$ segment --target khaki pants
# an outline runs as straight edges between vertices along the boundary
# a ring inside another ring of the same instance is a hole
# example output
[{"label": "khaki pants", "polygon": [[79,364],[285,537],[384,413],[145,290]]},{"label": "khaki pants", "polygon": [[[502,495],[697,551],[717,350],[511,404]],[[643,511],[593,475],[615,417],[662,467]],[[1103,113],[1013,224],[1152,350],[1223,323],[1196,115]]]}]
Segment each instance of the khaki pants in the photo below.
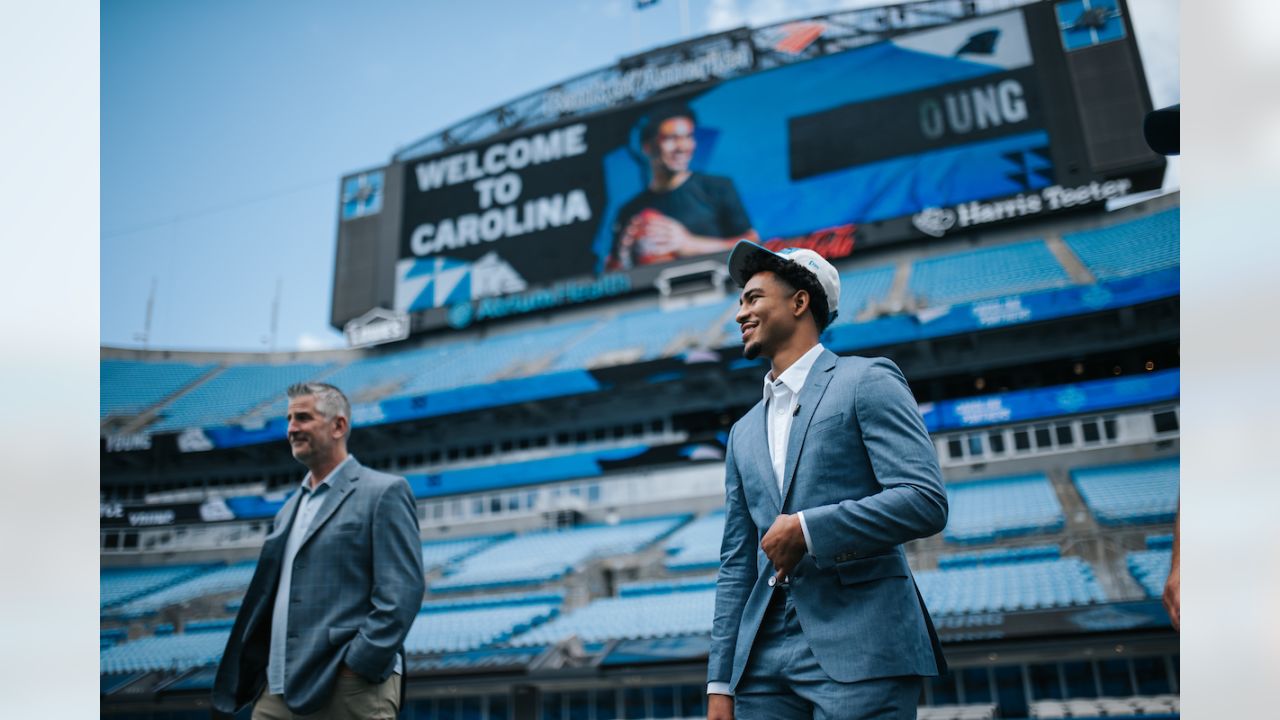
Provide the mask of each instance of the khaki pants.
[{"label": "khaki pants", "polygon": [[272,695],[264,691],[253,706],[252,720],[395,720],[399,710],[401,675],[393,674],[385,681],[379,684],[372,683],[359,676],[340,674],[336,680],[333,692],[327,704],[315,714],[296,715],[287,708],[281,695]]}]

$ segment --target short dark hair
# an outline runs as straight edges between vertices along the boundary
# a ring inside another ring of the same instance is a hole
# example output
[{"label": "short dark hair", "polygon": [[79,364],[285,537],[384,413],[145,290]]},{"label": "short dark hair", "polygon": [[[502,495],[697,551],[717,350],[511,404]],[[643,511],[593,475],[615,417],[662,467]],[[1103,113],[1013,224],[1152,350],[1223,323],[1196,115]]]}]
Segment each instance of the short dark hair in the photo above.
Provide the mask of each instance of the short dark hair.
[{"label": "short dark hair", "polygon": [[655,108],[642,118],[639,128],[639,136],[641,144],[646,144],[656,136],[659,126],[664,122],[673,118],[688,118],[695,126],[697,122],[695,114],[689,106],[683,103],[666,103]]},{"label": "short dark hair", "polygon": [[755,253],[746,263],[744,269],[744,283],[757,273],[764,271],[773,272],[777,278],[793,292],[801,290],[808,292],[810,299],[810,308],[819,333],[823,332],[831,322],[827,296],[816,276],[796,264],[765,253]]}]

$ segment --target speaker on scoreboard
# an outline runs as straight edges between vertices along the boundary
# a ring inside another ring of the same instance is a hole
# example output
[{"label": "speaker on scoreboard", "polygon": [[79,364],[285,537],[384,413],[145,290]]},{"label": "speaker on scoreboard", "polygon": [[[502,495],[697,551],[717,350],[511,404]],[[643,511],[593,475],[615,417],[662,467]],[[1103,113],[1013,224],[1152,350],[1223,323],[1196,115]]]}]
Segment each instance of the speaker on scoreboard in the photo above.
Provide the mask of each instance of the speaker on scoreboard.
[{"label": "speaker on scoreboard", "polygon": [[1083,143],[1092,171],[1104,175],[1120,169],[1147,164],[1163,169],[1162,159],[1147,146],[1142,133],[1143,121],[1152,104],[1126,4],[1123,0],[1062,0],[1042,7],[1050,17],[1065,66],[1067,81],[1075,98],[1075,108],[1082,133]]},{"label": "speaker on scoreboard", "polygon": [[341,330],[349,320],[362,316],[375,307],[392,308],[394,303],[395,263],[399,253],[398,220],[402,205],[402,168],[398,163],[386,167],[351,175],[342,179],[331,308],[331,325]]}]

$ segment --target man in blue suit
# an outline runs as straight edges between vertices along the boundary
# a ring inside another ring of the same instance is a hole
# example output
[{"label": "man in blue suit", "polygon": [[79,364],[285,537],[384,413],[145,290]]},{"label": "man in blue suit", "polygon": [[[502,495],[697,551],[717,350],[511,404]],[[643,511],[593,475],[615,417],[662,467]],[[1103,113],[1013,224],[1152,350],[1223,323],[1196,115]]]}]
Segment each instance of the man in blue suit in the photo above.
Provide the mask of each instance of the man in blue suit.
[{"label": "man in blue suit", "polygon": [[941,532],[947,521],[947,500],[935,451],[904,377],[894,363],[884,358],[838,357],[819,344],[819,335],[837,314],[840,278],[832,265],[812,250],[788,249],[776,254],[748,241],[736,245],[729,259],[730,276],[743,288],[738,316],[746,358],[768,357],[772,366],[764,381],[763,400],[735,424],[730,433],[726,461],[726,515],[708,673],[708,716],[713,720],[739,720],[915,718],[922,677],[945,673],[945,662],[932,624],[906,560],[903,543]]},{"label": "man in blue suit", "polygon": [[421,607],[425,589],[416,503],[406,479],[363,468],[347,450],[351,411],[349,402],[337,387],[322,383],[301,383],[288,388],[288,439],[293,455],[309,469],[301,485],[277,514],[227,643],[214,681],[213,707],[228,715],[253,702],[252,720],[290,720],[299,717],[345,720],[394,719],[402,703],[403,642]]}]

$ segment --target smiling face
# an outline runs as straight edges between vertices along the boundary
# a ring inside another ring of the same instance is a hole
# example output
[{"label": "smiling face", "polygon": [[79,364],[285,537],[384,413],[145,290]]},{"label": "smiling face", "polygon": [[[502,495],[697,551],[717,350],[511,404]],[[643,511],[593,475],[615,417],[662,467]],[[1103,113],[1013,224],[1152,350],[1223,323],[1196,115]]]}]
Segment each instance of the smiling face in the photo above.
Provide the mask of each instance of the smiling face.
[{"label": "smiling face", "polygon": [[667,173],[673,175],[688,171],[696,145],[694,138],[694,122],[688,117],[672,117],[660,123],[653,138],[646,143],[646,149],[656,169],[659,167]]},{"label": "smiling face", "polygon": [[772,359],[780,348],[796,334],[803,308],[799,312],[793,300],[797,292],[779,279],[772,271],[760,271],[751,276],[741,293],[739,310],[735,318],[741,329],[744,347],[743,354],[746,359],[753,359],[763,356]]},{"label": "smiling face", "polygon": [[326,418],[316,407],[316,397],[312,395],[301,395],[289,399],[287,415],[287,435],[291,451],[294,457],[309,468],[324,464],[326,460],[339,454],[345,438],[346,420],[342,415],[337,415],[333,418]]}]

